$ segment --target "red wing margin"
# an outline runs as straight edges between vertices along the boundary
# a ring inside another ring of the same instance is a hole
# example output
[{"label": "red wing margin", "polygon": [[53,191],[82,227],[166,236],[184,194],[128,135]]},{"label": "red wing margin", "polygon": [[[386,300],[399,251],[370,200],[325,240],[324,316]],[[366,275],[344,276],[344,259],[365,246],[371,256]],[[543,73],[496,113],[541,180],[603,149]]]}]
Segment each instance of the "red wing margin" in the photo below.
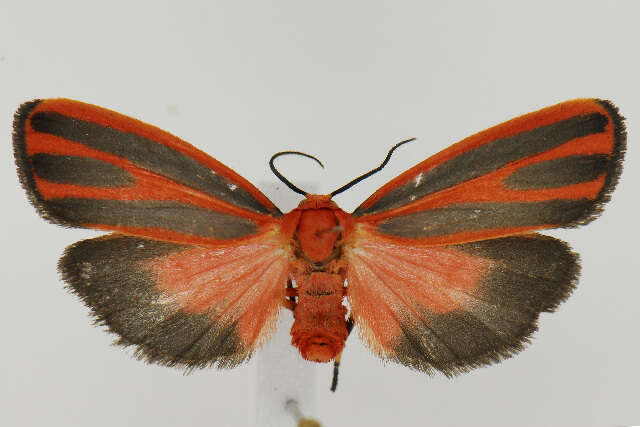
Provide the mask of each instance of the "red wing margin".
[{"label": "red wing margin", "polygon": [[497,362],[521,350],[537,327],[537,319],[541,311],[551,311],[572,292],[579,272],[578,258],[563,241],[534,234],[449,246],[427,247],[410,247],[391,240],[365,239],[347,250],[348,264],[347,273],[348,299],[362,338],[378,356],[429,373],[437,370],[449,376],[480,366]]},{"label": "red wing margin", "polygon": [[205,244],[256,235],[263,231],[281,215],[277,208],[251,184],[227,167],[185,142],[157,128],[108,110],[80,102],[62,99],[33,101],[23,104],[16,114],[14,122],[14,151],[21,181],[41,216],[61,225],[102,229],[168,241]]},{"label": "red wing margin", "polygon": [[626,140],[623,119],[611,103],[603,100],[582,99],[563,103],[512,120],[472,136],[435,155],[399,176],[377,191],[354,212],[354,216],[372,232],[409,240],[414,244],[436,245],[462,243],[524,233],[532,230],[574,226],[590,222],[597,215],[618,181]]},{"label": "red wing margin", "polygon": [[279,243],[264,237],[228,246],[206,247],[188,246],[133,237],[111,235],[79,242],[69,247],[59,262],[59,270],[70,287],[91,309],[97,321],[108,326],[109,330],[119,335],[118,344],[135,346],[138,358],[154,363],[191,369],[215,365],[219,367],[232,367],[249,358],[255,349],[263,343],[274,329],[278,312],[285,297],[285,287],[288,276],[288,260]]}]

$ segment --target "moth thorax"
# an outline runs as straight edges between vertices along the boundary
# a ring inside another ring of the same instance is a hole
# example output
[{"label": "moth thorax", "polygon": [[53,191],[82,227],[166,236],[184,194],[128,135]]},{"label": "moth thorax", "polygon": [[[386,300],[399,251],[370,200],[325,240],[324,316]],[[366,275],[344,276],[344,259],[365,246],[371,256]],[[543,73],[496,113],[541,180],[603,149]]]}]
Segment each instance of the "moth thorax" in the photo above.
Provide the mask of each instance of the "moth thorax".
[{"label": "moth thorax", "polygon": [[347,310],[342,304],[343,294],[343,280],[340,275],[321,272],[315,272],[298,279],[298,298],[296,307],[294,311],[295,320],[291,330],[292,344],[297,347],[302,357],[307,360],[319,362],[328,362],[336,357],[343,349],[348,335],[345,318]]},{"label": "moth thorax", "polygon": [[333,211],[329,209],[315,209],[304,211],[301,215],[296,233],[297,238],[304,253],[308,258],[316,262],[320,262],[328,258],[333,252],[336,241],[340,234],[337,228],[339,223]]}]

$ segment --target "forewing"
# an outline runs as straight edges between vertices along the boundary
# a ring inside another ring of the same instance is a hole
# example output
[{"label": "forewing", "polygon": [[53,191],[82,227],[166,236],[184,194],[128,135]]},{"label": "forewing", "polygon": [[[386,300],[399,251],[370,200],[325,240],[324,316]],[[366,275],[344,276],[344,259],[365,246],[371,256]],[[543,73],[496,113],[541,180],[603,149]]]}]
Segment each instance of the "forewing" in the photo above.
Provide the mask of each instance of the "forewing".
[{"label": "forewing", "polygon": [[572,292],[579,272],[578,258],[563,241],[536,234],[531,234],[456,245],[433,247],[412,247],[390,240],[361,238],[357,246],[346,249],[347,265],[348,299],[362,338],[378,356],[430,373],[435,369],[449,376],[480,366],[497,362],[521,350],[537,327],[537,318],[542,311],[551,311]]},{"label": "forewing", "polygon": [[533,230],[575,226],[589,222],[598,214],[618,181],[626,141],[623,120],[612,103],[603,100],[581,99],[559,104],[512,120],[472,136],[429,158],[391,181],[376,192],[353,213],[357,221],[373,233],[405,239],[412,244],[436,245],[461,243],[529,232]]},{"label": "forewing", "polygon": [[203,247],[163,242],[135,237],[112,235],[79,242],[69,247],[59,262],[59,270],[70,287],[91,309],[97,321],[108,326],[109,330],[119,335],[118,344],[136,346],[136,356],[149,362],[192,369],[213,365],[220,367],[232,367],[250,357],[255,348],[266,340],[275,326],[277,314],[285,296],[285,286],[289,271],[288,256],[277,240],[266,236],[229,246]]},{"label": "forewing", "polygon": [[103,229],[149,238],[182,243],[215,244],[232,239],[251,237],[261,233],[277,222],[281,214],[275,206],[251,184],[227,167],[185,142],[157,128],[100,107],[64,99],[35,100],[23,104],[16,114],[14,122],[14,149],[20,178],[32,201],[42,216],[53,222],[67,226]]}]

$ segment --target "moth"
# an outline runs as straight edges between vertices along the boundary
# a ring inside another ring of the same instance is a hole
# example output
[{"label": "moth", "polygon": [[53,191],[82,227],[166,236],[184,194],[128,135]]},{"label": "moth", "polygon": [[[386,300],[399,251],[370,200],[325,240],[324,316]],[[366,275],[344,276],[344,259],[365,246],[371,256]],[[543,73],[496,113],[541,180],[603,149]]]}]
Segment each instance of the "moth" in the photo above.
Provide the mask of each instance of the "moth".
[{"label": "moth", "polygon": [[398,144],[390,151],[382,165],[327,195],[310,194],[298,188],[278,172],[273,162],[278,156],[297,152],[279,152],[270,159],[271,169],[289,188],[305,196],[296,209],[284,214],[246,179],[193,146],[160,129],[100,107],[65,99],[46,99],[24,103],[15,114],[13,139],[18,174],[31,202],[44,219],[63,226],[104,230],[112,233],[68,246],[58,264],[62,277],[91,310],[96,320],[118,336],[117,344],[135,347],[135,356],[148,362],[191,369],[210,366],[233,367],[245,361],[269,338],[282,307],[293,310],[292,342],[305,360],[334,363],[334,391],[341,354],[354,324],[368,347],[380,357],[430,374],[437,371],[450,376],[512,356],[530,340],[540,313],[553,311],[574,289],[579,273],[579,258],[564,241],[535,233],[540,230],[583,225],[597,218],[619,179],[626,140],[624,122],[612,102],[596,99],[578,99],[533,112],[471,136],[414,166],[376,191],[351,214],[340,209],[332,198],[383,167]]}]

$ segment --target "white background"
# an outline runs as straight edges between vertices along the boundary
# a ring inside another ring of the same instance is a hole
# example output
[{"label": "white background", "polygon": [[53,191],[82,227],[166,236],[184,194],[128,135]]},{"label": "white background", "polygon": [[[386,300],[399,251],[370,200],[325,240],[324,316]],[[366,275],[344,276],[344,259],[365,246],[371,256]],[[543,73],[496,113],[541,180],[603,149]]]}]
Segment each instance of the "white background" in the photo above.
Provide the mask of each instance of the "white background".
[{"label": "white background", "polygon": [[[300,200],[272,176],[266,161],[276,150],[295,149],[314,154],[326,164],[325,171],[303,158],[280,159],[280,168],[293,182],[312,192],[327,193],[377,165],[394,142],[414,136],[419,139],[397,151],[387,169],[335,199],[348,212],[390,178],[465,136],[521,114],[573,98],[598,97],[613,99],[627,119],[629,145],[622,180],[601,218],[583,229],[552,232],[570,243],[582,257],[582,276],[576,293],[554,314],[543,314],[533,344],[513,359],[449,380],[441,376],[430,377],[397,365],[383,365],[353,336],[344,354],[339,392],[329,393],[330,365],[317,366],[317,382],[304,405],[327,426],[464,426],[627,425],[640,423],[638,341],[640,287],[637,273],[640,164],[640,3],[633,1],[518,2],[348,1],[199,1],[168,2],[0,1],[0,127],[5,136],[0,149],[2,265],[0,283],[0,424],[7,426],[243,426],[256,424],[256,406],[269,397],[258,391],[257,360],[230,371],[207,370],[184,376],[179,370],[146,365],[131,358],[129,352],[109,345],[113,337],[90,323],[87,309],[64,288],[56,273],[56,261],[65,246],[97,233],[59,228],[42,221],[28,203],[15,175],[10,136],[13,113],[20,103],[33,98],[68,97],[104,106],[162,127],[201,148],[251,180],[286,212]],[[285,331],[281,352],[290,352]]]}]

